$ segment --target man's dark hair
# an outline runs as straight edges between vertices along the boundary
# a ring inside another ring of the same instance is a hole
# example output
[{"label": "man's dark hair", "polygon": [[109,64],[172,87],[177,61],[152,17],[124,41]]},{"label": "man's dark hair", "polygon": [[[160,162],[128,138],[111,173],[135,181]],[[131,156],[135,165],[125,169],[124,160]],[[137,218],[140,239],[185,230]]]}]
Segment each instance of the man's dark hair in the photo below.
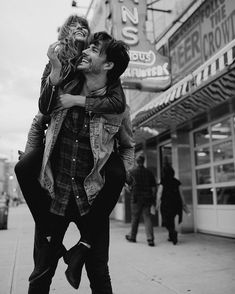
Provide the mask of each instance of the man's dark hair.
[{"label": "man's dark hair", "polygon": [[175,174],[175,172],[171,165],[167,164],[163,167],[163,177],[165,181],[170,181],[174,178]]},{"label": "man's dark hair", "polygon": [[108,76],[108,83],[112,83],[117,81],[117,80],[123,73],[126,69],[130,60],[128,52],[129,48],[127,44],[120,40],[115,39],[105,31],[101,31],[103,32],[98,32],[94,34],[91,40],[91,44],[93,44],[97,45],[101,43],[102,47],[101,48],[101,54],[105,53],[107,58],[107,61],[115,63],[112,69],[108,71],[107,78]]},{"label": "man's dark hair", "polygon": [[143,154],[139,154],[141,155],[137,156],[136,161],[139,165],[139,163],[142,164],[145,162],[145,158]]}]

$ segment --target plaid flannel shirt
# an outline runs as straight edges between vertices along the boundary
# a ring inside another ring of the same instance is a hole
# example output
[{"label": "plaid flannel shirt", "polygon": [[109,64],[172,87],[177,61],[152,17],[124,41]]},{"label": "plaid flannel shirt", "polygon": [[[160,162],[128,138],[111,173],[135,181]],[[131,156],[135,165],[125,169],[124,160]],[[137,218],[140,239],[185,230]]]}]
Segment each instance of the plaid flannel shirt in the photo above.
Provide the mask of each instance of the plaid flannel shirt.
[{"label": "plaid flannel shirt", "polygon": [[90,144],[89,129],[89,115],[85,112],[84,108],[78,107],[72,107],[68,112],[61,129],[53,154],[52,166],[55,180],[55,197],[52,201],[51,208],[51,212],[64,216],[70,197],[75,197],[79,212],[81,216],[89,212],[90,207],[83,184],[84,180],[91,170],[93,166],[93,156]]}]

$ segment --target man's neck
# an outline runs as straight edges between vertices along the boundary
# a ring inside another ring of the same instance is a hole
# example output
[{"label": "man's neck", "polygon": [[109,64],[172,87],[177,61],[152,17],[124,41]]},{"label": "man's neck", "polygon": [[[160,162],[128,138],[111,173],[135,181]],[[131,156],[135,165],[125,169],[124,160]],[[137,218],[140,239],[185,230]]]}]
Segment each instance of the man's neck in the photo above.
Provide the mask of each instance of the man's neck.
[{"label": "man's neck", "polygon": [[83,91],[87,92],[87,94],[88,94],[94,91],[101,89],[105,87],[107,83],[107,78],[102,76],[92,75],[87,75],[85,78],[84,86],[83,87]]}]

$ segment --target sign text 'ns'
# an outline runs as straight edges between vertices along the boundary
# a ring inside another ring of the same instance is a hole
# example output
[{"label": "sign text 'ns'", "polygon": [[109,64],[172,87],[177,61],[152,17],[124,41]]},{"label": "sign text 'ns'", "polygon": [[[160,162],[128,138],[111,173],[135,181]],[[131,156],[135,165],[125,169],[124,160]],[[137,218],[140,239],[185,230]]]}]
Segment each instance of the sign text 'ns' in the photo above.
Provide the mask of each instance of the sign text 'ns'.
[{"label": "sign text 'ns'", "polygon": [[147,12],[146,0],[110,0],[112,23],[114,37],[117,39],[122,39],[130,48],[130,62],[128,67],[122,77],[123,83],[126,87],[134,89],[141,89],[149,91],[156,91],[156,92],[164,90],[170,86],[171,78],[169,71],[169,58],[161,55],[156,51],[154,45],[150,43],[147,39],[144,31],[145,27],[146,14]]}]

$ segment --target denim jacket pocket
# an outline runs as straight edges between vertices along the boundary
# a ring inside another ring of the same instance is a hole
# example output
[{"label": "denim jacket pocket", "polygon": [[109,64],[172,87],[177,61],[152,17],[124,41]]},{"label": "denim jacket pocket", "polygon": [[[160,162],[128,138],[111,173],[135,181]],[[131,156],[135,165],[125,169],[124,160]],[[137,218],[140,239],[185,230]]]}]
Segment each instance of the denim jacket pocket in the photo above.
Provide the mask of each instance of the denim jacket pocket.
[{"label": "denim jacket pocket", "polygon": [[103,126],[103,137],[102,141],[104,145],[105,144],[109,142],[118,131],[119,129],[119,125],[115,125],[106,123]]}]

